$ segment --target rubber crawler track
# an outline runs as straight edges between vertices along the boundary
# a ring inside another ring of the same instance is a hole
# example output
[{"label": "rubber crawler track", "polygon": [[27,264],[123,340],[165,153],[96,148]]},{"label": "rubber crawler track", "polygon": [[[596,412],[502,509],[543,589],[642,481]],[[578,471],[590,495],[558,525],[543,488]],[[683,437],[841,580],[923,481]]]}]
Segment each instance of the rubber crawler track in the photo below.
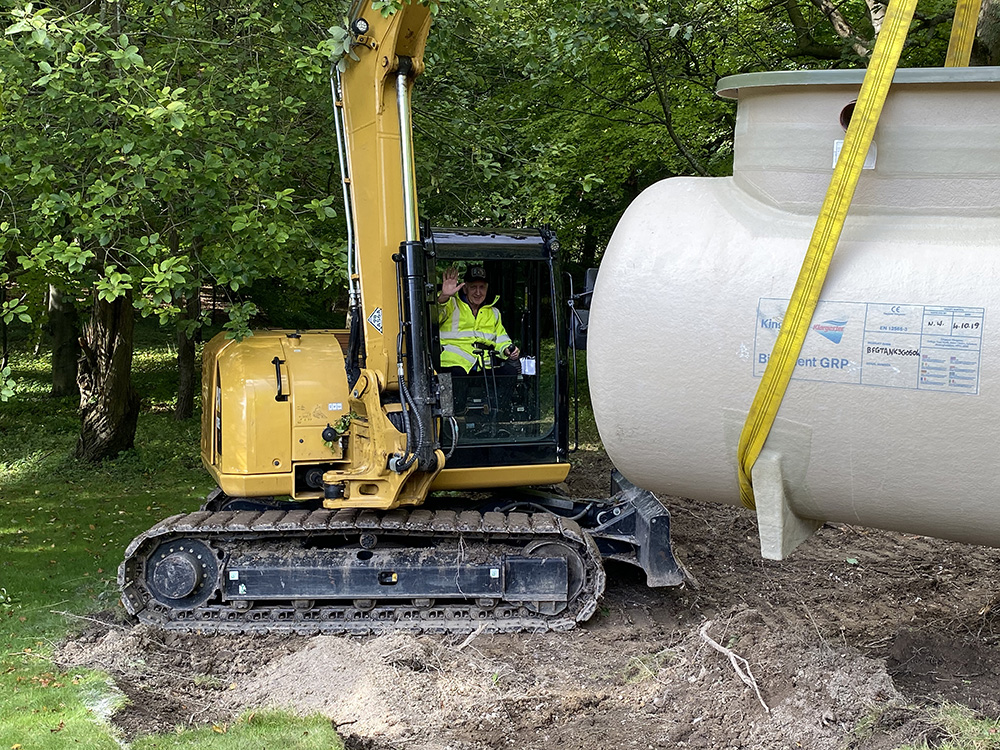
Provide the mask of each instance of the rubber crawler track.
[{"label": "rubber crawler track", "polygon": [[[392,632],[430,633],[509,632],[567,630],[591,616],[604,589],[605,576],[598,548],[575,522],[545,513],[479,513],[475,511],[397,510],[381,513],[370,510],[347,509],[306,511],[202,511],[168,517],[134,539],[128,547],[117,576],[125,608],[142,622],[163,629],[204,634],[290,632],[300,634],[362,634]],[[175,609],[154,600],[145,585],[145,560],[161,543],[175,538],[200,539],[224,550],[227,544],[279,539],[291,541],[324,535],[341,536],[378,531],[398,539],[431,540],[460,539],[465,547],[490,541],[519,546],[538,539],[557,540],[576,549],[586,564],[585,582],[578,596],[558,615],[537,614],[522,606],[501,602],[487,609],[465,601],[421,607],[411,603],[377,600],[373,610],[356,609],[351,602],[318,604],[306,610],[288,605],[257,601],[251,609],[238,609],[225,602],[212,601],[195,609]]]}]

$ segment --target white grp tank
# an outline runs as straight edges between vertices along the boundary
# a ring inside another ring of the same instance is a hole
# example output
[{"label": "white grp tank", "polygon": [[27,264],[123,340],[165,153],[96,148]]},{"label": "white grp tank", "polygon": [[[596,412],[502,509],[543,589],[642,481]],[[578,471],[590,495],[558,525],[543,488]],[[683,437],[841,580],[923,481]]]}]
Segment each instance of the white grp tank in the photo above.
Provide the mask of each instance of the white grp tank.
[{"label": "white grp tank", "polygon": [[[780,560],[824,520],[828,520],[1000,546],[1000,314],[1000,183],[1000,68],[897,70],[848,218],[795,372],[753,476],[763,555]],[[601,264],[589,319],[588,370],[596,421],[610,458],[629,480],[651,491],[738,505],[737,443],[801,265],[830,176],[851,104],[860,90],[863,71],[753,73],[721,80],[718,93],[738,100],[733,178],[674,178],[655,184],[637,198],[620,221]]]}]

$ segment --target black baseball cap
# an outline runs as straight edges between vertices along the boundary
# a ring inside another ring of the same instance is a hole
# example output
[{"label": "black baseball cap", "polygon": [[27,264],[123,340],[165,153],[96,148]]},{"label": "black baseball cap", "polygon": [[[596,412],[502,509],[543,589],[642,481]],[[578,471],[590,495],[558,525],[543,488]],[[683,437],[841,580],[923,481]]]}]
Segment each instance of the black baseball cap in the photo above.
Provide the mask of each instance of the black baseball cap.
[{"label": "black baseball cap", "polygon": [[487,276],[484,267],[480,265],[470,265],[467,269],[464,276],[464,282],[470,282],[476,280],[480,280],[487,281]]}]

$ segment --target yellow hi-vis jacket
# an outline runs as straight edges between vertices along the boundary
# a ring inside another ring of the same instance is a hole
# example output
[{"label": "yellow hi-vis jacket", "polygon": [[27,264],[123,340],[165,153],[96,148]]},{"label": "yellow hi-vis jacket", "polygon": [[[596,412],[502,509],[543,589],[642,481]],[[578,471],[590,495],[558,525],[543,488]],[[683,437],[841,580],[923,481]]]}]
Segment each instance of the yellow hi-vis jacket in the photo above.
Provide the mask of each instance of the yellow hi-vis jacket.
[{"label": "yellow hi-vis jacket", "polygon": [[[441,368],[462,367],[467,373],[481,361],[474,347],[475,342],[487,342],[494,345],[499,354],[512,342],[504,328],[499,310],[495,306],[500,297],[495,298],[492,303],[484,304],[474,317],[468,303],[457,294],[440,307],[439,314],[440,336],[442,348],[441,361]],[[490,367],[490,360],[488,355],[485,359],[485,366]]]}]

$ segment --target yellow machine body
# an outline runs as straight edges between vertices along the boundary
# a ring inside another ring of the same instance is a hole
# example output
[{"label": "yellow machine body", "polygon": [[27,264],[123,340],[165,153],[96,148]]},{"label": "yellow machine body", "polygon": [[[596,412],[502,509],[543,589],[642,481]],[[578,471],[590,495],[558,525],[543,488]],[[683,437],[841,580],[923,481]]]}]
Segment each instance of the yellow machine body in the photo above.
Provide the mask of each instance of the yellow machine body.
[{"label": "yellow machine body", "polygon": [[309,492],[295,489],[295,467],[341,465],[345,463],[342,441],[323,441],[322,433],[327,424],[335,424],[349,413],[349,395],[341,346],[334,331],[260,331],[238,343],[219,335],[206,345],[203,357],[203,406],[201,451],[204,464],[225,493],[235,497],[288,495],[298,499],[321,496],[317,488]]},{"label": "yellow machine body", "polygon": [[[429,477],[412,477],[409,482],[393,482],[400,476],[385,470],[389,455],[402,449],[406,436],[393,426],[378,398],[377,382],[364,375],[351,390],[347,385],[342,344],[347,331],[315,330],[307,331],[260,331],[238,343],[220,334],[207,343],[203,354],[201,455],[204,464],[226,496],[235,497],[291,496],[296,501],[323,497],[321,490],[306,483],[311,468],[347,482],[344,497],[324,501],[326,507],[366,507],[381,508],[421,504],[429,491],[554,484],[566,480],[570,463],[445,469]],[[324,441],[322,432],[339,423],[344,429],[335,441]]]}]

